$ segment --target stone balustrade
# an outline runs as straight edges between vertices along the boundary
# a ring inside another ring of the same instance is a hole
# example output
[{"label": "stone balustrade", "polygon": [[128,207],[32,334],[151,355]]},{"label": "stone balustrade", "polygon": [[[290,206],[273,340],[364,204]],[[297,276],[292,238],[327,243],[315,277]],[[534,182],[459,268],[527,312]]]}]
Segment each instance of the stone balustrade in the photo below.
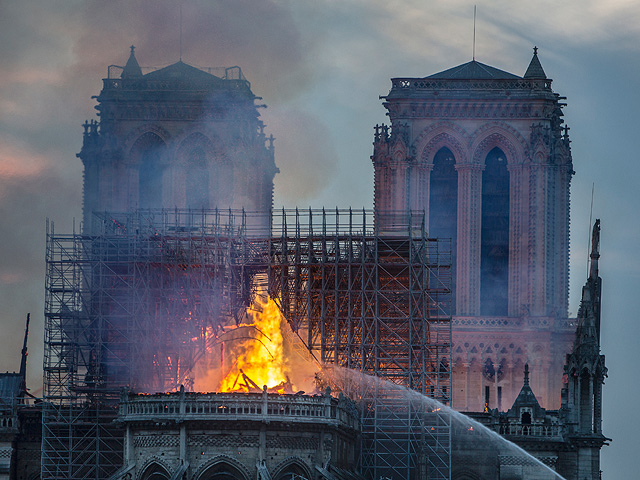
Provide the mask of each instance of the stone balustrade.
[{"label": "stone balustrade", "polygon": [[510,423],[491,426],[502,435],[507,436],[524,436],[546,438],[551,438],[555,437],[559,439],[561,438],[561,425],[537,424],[526,424],[511,422]]},{"label": "stone balustrade", "polygon": [[122,422],[143,421],[169,422],[200,421],[255,421],[269,423],[275,422],[322,423],[354,429],[358,429],[358,417],[354,405],[344,398],[337,399],[329,395],[284,395],[265,393],[198,393],[177,392],[149,395],[143,394],[137,395],[124,393],[119,406],[119,417]]}]

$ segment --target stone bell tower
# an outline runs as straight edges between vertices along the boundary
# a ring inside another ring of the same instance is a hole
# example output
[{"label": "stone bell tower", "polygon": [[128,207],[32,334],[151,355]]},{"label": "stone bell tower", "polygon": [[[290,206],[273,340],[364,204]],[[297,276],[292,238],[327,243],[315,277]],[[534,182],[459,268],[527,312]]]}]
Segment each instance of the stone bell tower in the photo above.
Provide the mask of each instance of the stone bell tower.
[{"label": "stone bell tower", "polygon": [[272,208],[273,180],[277,170],[274,161],[273,137],[265,137],[263,124],[259,117],[257,99],[239,67],[201,70],[180,61],[167,67],[144,74],[135,56],[133,46],[125,67],[110,66],[96,107],[100,120],[85,123],[83,148],[78,155],[84,165],[83,212],[84,231],[92,232],[93,212],[130,212],[139,209],[173,208],[184,209],[241,209],[265,214],[262,221],[268,225],[268,215]]},{"label": "stone bell tower", "polygon": [[523,77],[474,61],[422,78],[393,78],[391,90],[383,101],[392,125],[376,127],[373,160],[375,175],[375,208],[378,227],[382,232],[398,230],[411,210],[426,211],[430,236],[452,238],[453,259],[453,407],[477,412],[485,407],[507,409],[519,394],[524,363],[532,366],[531,384],[545,408],[559,408],[563,362],[572,342],[574,327],[567,317],[568,301],[569,221],[569,189],[573,171],[568,128],[563,126],[563,97],[554,92],[535,51]]}]

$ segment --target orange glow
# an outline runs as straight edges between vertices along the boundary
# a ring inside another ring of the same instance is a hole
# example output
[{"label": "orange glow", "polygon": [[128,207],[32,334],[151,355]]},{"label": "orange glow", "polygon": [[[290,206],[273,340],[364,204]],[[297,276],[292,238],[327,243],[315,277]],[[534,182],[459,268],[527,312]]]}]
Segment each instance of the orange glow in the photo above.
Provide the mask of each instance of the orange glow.
[{"label": "orange glow", "polygon": [[243,324],[242,327],[250,327],[250,337],[238,342],[226,342],[225,345],[234,357],[233,362],[221,382],[218,390],[224,392],[238,391],[249,392],[261,391],[264,384],[269,389],[273,389],[278,393],[292,393],[292,388],[285,371],[283,345],[283,338],[280,330],[284,325],[284,320],[275,302],[266,295],[257,295],[253,305],[247,310],[247,316],[252,318],[253,322],[249,324]]},{"label": "orange glow", "polygon": [[266,384],[268,393],[277,394],[289,394],[304,390],[308,392],[315,390],[315,376],[320,368],[296,334],[294,334],[274,301],[264,293],[257,294],[252,304],[243,315],[241,323],[207,328],[204,333],[205,350],[192,371],[192,390],[198,392],[229,392],[260,393]]}]

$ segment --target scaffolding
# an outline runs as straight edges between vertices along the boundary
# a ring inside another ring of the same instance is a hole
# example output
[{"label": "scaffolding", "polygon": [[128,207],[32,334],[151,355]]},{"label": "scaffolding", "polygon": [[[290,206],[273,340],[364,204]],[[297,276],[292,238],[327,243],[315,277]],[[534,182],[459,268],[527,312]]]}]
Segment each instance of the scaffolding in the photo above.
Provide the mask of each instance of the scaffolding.
[{"label": "scaffolding", "polygon": [[296,210],[274,215],[270,253],[269,290],[293,329],[322,363],[346,368],[383,379],[392,383],[362,381],[349,394],[358,398],[362,408],[361,422],[363,437],[361,464],[365,478],[450,479],[450,422],[444,411],[430,407],[421,399],[392,386],[406,387],[448,405],[451,393],[450,357],[451,335],[451,242],[427,238],[423,212],[404,215],[388,215],[396,220],[389,231],[379,231],[371,212],[346,210],[300,212]]},{"label": "scaffolding", "polygon": [[42,479],[107,479],[122,463],[122,433],[112,424],[121,389],[126,387],[138,392],[175,391],[181,383],[188,387],[193,380],[191,371],[221,326],[233,321],[252,301],[254,283],[251,276],[265,270],[264,253],[266,240],[256,238],[250,227],[256,219],[243,212],[148,210],[132,214],[100,215],[101,231],[97,234],[56,235],[52,227],[47,233],[47,270],[46,281],[44,387]]},{"label": "scaffolding", "polygon": [[[283,210],[270,216],[239,211],[146,210],[128,214],[100,214],[98,233],[58,235],[49,227],[47,233],[42,479],[107,479],[122,465],[122,432],[112,423],[122,387],[139,392],[172,392],[182,384],[189,388],[194,367],[221,326],[231,323],[250,305],[259,288],[268,288],[294,331],[323,362],[371,374],[448,404],[451,392],[450,243],[427,238],[423,214],[409,216],[401,227],[388,232],[377,231],[372,212]],[[397,395],[398,390],[363,387],[353,394],[361,401],[363,441],[361,464],[367,478],[448,479],[450,475],[450,426],[448,417],[412,397]]]}]

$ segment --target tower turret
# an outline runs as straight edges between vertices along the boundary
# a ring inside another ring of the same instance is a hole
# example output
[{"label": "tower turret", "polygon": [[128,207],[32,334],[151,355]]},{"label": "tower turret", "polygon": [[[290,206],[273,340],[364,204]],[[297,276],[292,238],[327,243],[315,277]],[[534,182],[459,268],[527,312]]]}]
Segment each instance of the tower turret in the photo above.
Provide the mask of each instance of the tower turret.
[{"label": "tower turret", "polygon": [[459,410],[474,411],[511,404],[519,394],[524,363],[532,367],[531,383],[543,408],[558,409],[564,360],[574,336],[573,322],[568,321],[569,228],[569,193],[573,168],[568,134],[563,125],[562,98],[554,91],[535,51],[523,77],[474,60],[422,78],[393,78],[391,90],[383,99],[391,125],[376,126],[372,159],[375,174],[374,201],[378,232],[396,234],[405,230],[412,211],[424,212],[429,236],[452,239],[453,338],[455,357],[453,406]]},{"label": "tower turret", "polygon": [[566,358],[565,371],[567,382],[563,398],[563,413],[569,439],[578,451],[576,467],[579,479],[595,480],[600,478],[600,465],[599,450],[609,440],[602,433],[602,386],[607,375],[605,364],[605,356],[600,353],[601,280],[598,270],[600,235],[600,220],[596,220],[592,232],[592,243],[590,272],[586,283],[582,290],[582,298],[578,316],[578,323],[573,348]]},{"label": "tower turret", "polygon": [[86,122],[83,146],[79,155],[84,165],[83,222],[85,232],[93,231],[93,212],[130,212],[140,209],[176,208],[181,209],[243,209],[261,214],[253,217],[262,219],[256,230],[268,228],[268,216],[272,206],[273,180],[277,170],[274,160],[273,140],[266,137],[260,116],[256,97],[239,67],[200,69],[179,61],[166,67],[143,74],[132,47],[125,67],[110,66],[96,105],[100,121]]}]

